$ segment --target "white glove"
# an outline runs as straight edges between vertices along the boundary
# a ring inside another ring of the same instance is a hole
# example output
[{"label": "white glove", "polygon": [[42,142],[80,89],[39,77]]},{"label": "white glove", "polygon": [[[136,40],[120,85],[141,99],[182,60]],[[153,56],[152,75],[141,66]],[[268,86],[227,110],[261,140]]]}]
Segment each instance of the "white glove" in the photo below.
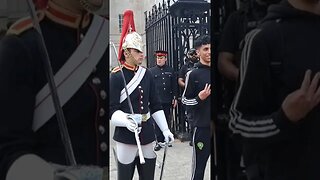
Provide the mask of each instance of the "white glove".
[{"label": "white glove", "polygon": [[169,129],[165,130],[162,132],[165,139],[165,142],[168,143],[172,143],[174,141],[174,137],[172,133],[171,133]]},{"label": "white glove", "polygon": [[138,129],[138,125],[140,125],[142,121],[142,115],[140,114],[129,114],[127,117],[128,120],[126,124],[127,129],[132,132],[135,132],[135,130],[141,131],[141,127],[140,129]]},{"label": "white glove", "polygon": [[153,119],[154,119],[158,126],[161,130],[164,136],[166,142],[169,143],[170,143],[174,141],[174,137],[172,133],[170,131],[168,127],[165,115],[163,110],[160,110],[152,114]]},{"label": "white glove", "polygon": [[13,162],[7,173],[6,180],[27,180],[25,179],[32,180],[54,180],[54,168],[47,162],[38,156],[34,154],[25,154],[27,155],[23,155]]}]

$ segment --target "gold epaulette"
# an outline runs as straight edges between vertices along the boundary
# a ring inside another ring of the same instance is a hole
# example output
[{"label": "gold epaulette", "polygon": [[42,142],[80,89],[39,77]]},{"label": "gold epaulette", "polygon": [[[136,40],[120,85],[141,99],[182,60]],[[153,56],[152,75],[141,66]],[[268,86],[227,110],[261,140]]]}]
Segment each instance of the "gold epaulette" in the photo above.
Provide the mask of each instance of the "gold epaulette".
[{"label": "gold epaulette", "polygon": [[116,66],[118,67],[113,68],[111,72],[111,73],[115,73],[119,71],[120,71],[121,67],[120,66]]},{"label": "gold epaulette", "polygon": [[[24,18],[22,18],[17,21],[13,24],[11,25],[7,32],[7,34],[13,34],[18,35],[33,27],[33,22],[30,16]],[[37,13],[39,21],[43,20],[45,15],[46,14],[42,11],[38,11]]]}]

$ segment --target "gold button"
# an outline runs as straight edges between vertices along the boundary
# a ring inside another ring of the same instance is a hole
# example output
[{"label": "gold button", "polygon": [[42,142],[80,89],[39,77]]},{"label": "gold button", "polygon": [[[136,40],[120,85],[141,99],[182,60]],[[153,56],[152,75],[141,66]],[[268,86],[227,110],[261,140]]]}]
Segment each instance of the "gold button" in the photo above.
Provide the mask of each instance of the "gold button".
[{"label": "gold button", "polygon": [[99,125],[99,128],[98,128],[101,134],[104,134],[105,132],[105,128],[101,125]]},{"label": "gold button", "polygon": [[97,77],[96,77],[92,79],[92,83],[96,85],[101,84],[101,80]]},{"label": "gold button", "polygon": [[103,141],[100,145],[100,147],[101,151],[105,152],[106,151],[108,147],[106,143],[104,142]]},{"label": "gold button", "polygon": [[83,40],[84,36],[81,32],[80,36],[80,40]]},{"label": "gold button", "polygon": [[105,110],[102,108],[100,108],[99,115],[101,117],[105,115]]},{"label": "gold button", "polygon": [[106,91],[102,90],[100,92],[100,96],[104,101],[106,98]]}]

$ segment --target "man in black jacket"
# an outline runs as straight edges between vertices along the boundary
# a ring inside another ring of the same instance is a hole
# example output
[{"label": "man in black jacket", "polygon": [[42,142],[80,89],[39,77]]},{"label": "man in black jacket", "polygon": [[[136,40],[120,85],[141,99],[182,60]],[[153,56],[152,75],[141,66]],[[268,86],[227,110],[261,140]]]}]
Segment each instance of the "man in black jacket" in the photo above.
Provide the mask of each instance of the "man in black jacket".
[{"label": "man in black jacket", "polygon": [[[166,117],[167,123],[171,131],[174,130],[171,128],[172,118],[171,110],[173,111],[177,104],[177,83],[176,74],[174,71],[174,69],[166,64],[168,52],[163,50],[159,50],[155,52],[156,60],[156,66],[150,68],[150,70],[154,78],[154,82],[156,86],[156,90],[158,91],[162,107],[164,111]],[[154,149],[155,151],[159,151],[162,147],[160,143],[164,143],[164,138],[162,133],[158,126],[155,123],[155,130],[157,141],[156,145]],[[171,143],[167,146],[172,147]]]},{"label": "man in black jacket", "polygon": [[219,140],[218,146],[220,150],[220,163],[226,164],[227,176],[228,180],[234,180],[241,179],[243,175],[240,163],[242,154],[241,139],[239,136],[232,134],[228,127],[228,123],[230,119],[228,115],[231,104],[237,90],[239,83],[238,79],[239,77],[239,73],[241,54],[243,48],[245,35],[260,24],[263,18],[266,14],[269,3],[261,0],[246,0],[241,2],[240,9],[230,14],[224,26],[219,44],[218,69],[222,78],[222,89],[221,93],[222,99],[222,114],[227,118],[217,122],[216,125],[218,128],[217,136]]},{"label": "man in black jacket", "polygon": [[244,159],[249,180],[284,180],[319,179],[320,175],[318,171],[320,156],[319,152],[320,146],[318,139],[319,135],[319,119],[320,113],[318,104],[320,100],[320,90],[318,86],[320,76],[319,56],[320,58],[318,43],[320,39],[319,31],[320,25],[320,2],[316,0],[285,0],[279,4],[270,6],[266,17],[260,27],[250,32],[246,37],[246,41],[241,62],[240,77],[240,86],[230,111],[232,118],[229,125],[234,133],[239,133],[244,139]]},{"label": "man in black jacket", "polygon": [[211,151],[211,130],[210,126],[211,122],[211,82],[211,72],[210,68],[211,62],[211,40],[209,35],[203,35],[196,39],[194,43],[195,48],[197,49],[197,53],[200,59],[200,61],[195,65],[194,69],[190,71],[187,75],[186,80],[186,85],[185,90],[182,97],[182,103],[194,110],[194,123],[195,127],[193,137],[193,152],[192,176],[191,180],[202,180],[204,176],[205,167]]},{"label": "man in black jacket", "polygon": [[[66,167],[60,165],[69,165],[61,138],[58,124],[48,86],[42,59],[44,51],[39,43],[39,35],[35,29],[30,18],[24,18],[12,25],[0,44],[0,81],[1,85],[0,92],[1,105],[0,112],[1,116],[0,137],[0,179],[40,179],[53,180],[56,171],[52,166],[59,166],[61,171]],[[77,163],[83,165],[94,165],[102,167],[107,166],[108,156],[108,122],[106,112],[106,71],[108,60],[107,46],[96,46],[88,41],[93,38],[100,43],[107,43],[106,34],[95,32],[100,29],[104,31],[109,28],[107,20],[99,16],[95,16],[83,7],[78,0],[52,0],[38,11],[38,17],[54,73],[61,102],[75,157]],[[78,62],[77,68],[71,65],[66,68],[65,63]],[[65,173],[71,175],[76,169],[69,168]],[[86,51],[88,45],[92,53],[81,54]],[[75,77],[74,74],[82,74],[82,78]],[[77,51],[83,46],[85,50]],[[74,54],[79,58],[72,58]],[[96,61],[95,65],[90,62]],[[86,3],[90,1],[81,1]],[[85,69],[86,73],[81,71]]]}]

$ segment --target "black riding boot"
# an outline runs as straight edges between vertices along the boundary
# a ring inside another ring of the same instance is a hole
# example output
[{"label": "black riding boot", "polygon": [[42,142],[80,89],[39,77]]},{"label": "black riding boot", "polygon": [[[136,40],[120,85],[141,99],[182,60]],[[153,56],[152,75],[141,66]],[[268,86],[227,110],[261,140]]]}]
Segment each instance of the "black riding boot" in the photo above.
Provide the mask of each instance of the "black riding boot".
[{"label": "black riding boot", "polygon": [[135,167],[136,161],[135,159],[132,163],[128,164],[123,164],[118,161],[118,174],[117,172],[118,176],[118,180],[132,180],[133,178]]},{"label": "black riding boot", "polygon": [[137,162],[137,167],[139,175],[139,180],[154,180],[154,174],[155,170],[156,158],[152,159],[149,159],[145,158],[145,164],[140,164],[139,162],[139,158]]}]

